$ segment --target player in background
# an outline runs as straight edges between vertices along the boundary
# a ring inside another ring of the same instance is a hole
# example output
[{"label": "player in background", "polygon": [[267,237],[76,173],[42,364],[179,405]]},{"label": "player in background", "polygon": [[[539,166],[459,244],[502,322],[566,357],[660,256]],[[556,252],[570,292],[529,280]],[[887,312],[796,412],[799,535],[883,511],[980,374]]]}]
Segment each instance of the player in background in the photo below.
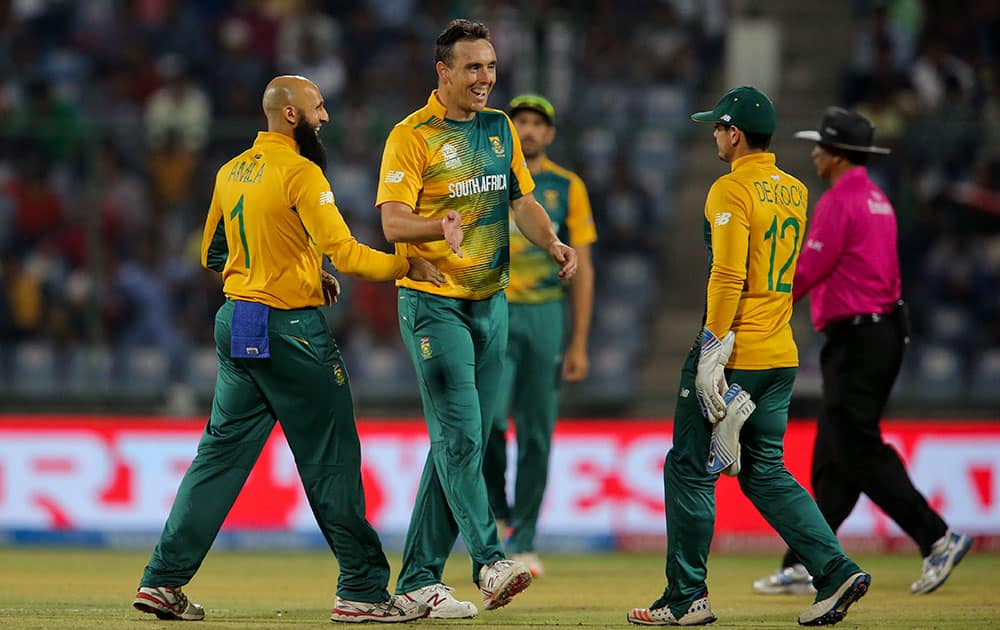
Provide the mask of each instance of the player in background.
[{"label": "player in background", "polygon": [[[586,378],[589,367],[587,348],[594,292],[591,245],[597,238],[586,188],[580,177],[549,160],[545,151],[555,138],[555,110],[550,102],[538,94],[523,94],[512,99],[507,110],[518,133],[522,148],[536,186],[534,195],[545,208],[561,240],[569,243],[577,252],[579,270],[568,287],[559,278],[560,266],[544,251],[530,243],[511,221],[510,240],[510,279],[506,294],[509,305],[509,336],[499,400],[484,454],[484,471],[491,505],[502,532],[509,527],[510,535],[505,547],[511,559],[524,562],[535,578],[543,573],[544,568],[535,550],[536,529],[546,486],[551,442],[558,411],[560,381],[577,382]],[[508,411],[512,413],[516,427],[517,457],[513,505],[508,506],[505,479],[507,465],[506,438]],[[570,315],[569,341],[566,345],[565,312],[568,303]]]}]

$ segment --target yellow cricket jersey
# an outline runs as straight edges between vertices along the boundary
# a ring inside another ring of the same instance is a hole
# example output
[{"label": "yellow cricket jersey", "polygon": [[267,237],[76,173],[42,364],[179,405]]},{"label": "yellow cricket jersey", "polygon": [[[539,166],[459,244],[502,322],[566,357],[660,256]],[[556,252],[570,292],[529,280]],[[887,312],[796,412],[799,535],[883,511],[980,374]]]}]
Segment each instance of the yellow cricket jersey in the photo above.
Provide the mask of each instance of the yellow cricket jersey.
[{"label": "yellow cricket jersey", "polygon": [[[536,186],[534,191],[535,197],[546,210],[560,240],[576,247],[590,244],[596,241],[597,237],[586,187],[579,176],[547,159],[543,160],[541,172],[532,175]],[[521,234],[512,217],[510,223],[510,275],[506,295],[511,303],[541,303],[560,300],[564,295],[564,287],[558,276],[560,268],[545,251],[537,247]]]},{"label": "yellow cricket jersey", "polygon": [[764,152],[745,156],[733,161],[731,172],[719,178],[710,189],[705,206],[705,228],[711,268],[707,291],[706,327],[720,337],[731,330],[736,333],[735,347],[727,367],[737,369],[763,369],[798,366],[798,356],[789,321],[792,313],[792,282],[805,231],[808,190],[801,181],[777,168],[774,153]]},{"label": "yellow cricket jersey", "polygon": [[319,166],[299,154],[296,142],[286,135],[272,132],[260,132],[251,148],[232,159],[219,169],[202,240],[202,265],[223,273],[224,292],[228,298],[259,302],[281,310],[324,305],[320,275],[323,253],[328,255],[338,271],[370,280],[381,281],[399,278],[408,273],[409,265],[403,254],[390,255],[360,244],[352,235],[335,203],[330,186]]},{"label": "yellow cricket jersey", "polygon": [[506,113],[488,107],[467,122],[445,119],[446,109],[433,91],[425,106],[398,123],[390,133],[383,154],[376,206],[392,201],[406,204],[422,217],[441,218],[454,209],[461,214],[464,233],[463,259],[454,254],[444,240],[422,243],[399,243],[396,248],[410,256],[420,256],[436,264],[448,279],[441,287],[401,279],[396,285],[443,296],[477,300],[488,298],[507,286],[509,261],[509,203],[534,190],[534,183],[525,163],[518,136]]}]

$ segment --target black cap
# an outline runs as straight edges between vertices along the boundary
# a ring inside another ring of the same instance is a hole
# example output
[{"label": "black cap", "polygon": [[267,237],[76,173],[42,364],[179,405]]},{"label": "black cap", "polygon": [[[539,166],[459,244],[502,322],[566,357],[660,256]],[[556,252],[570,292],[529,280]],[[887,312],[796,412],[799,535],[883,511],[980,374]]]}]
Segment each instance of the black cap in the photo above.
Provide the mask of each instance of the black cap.
[{"label": "black cap", "polygon": [[890,154],[890,149],[873,145],[874,127],[867,118],[855,112],[834,106],[826,109],[818,130],[809,130],[799,131],[794,134],[795,138],[809,140],[843,150],[875,154]]}]

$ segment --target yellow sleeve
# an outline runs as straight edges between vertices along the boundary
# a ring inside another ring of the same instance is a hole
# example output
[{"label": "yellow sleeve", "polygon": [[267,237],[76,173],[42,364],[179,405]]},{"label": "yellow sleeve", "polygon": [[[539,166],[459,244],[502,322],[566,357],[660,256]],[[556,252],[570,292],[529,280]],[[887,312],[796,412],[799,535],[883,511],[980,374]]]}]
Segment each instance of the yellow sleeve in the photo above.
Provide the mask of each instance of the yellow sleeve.
[{"label": "yellow sleeve", "polygon": [[398,123],[388,135],[383,153],[375,206],[379,207],[386,202],[401,202],[416,210],[418,196],[423,186],[422,180],[427,160],[427,150],[425,141],[410,127]]},{"label": "yellow sleeve", "polygon": [[570,245],[574,247],[590,244],[597,240],[596,230],[593,219],[591,207],[585,184],[578,176],[573,176],[570,181],[567,218],[566,222],[570,238]]},{"label": "yellow sleeve", "polygon": [[228,248],[225,237],[225,227],[223,222],[224,216],[218,201],[217,185],[213,191],[213,195],[203,231],[203,236],[201,246],[201,263],[204,268],[222,272],[228,255]]},{"label": "yellow sleeve", "polygon": [[525,160],[518,133],[511,120],[505,114],[512,136],[512,144],[513,148],[511,160],[511,171],[514,177],[515,186],[511,186],[510,195],[510,200],[513,201],[533,191],[535,187],[535,183]]},{"label": "yellow sleeve", "polygon": [[330,186],[322,172],[315,164],[307,163],[289,173],[288,186],[289,202],[296,211],[305,229],[320,251],[328,255],[338,271],[367,280],[382,281],[402,278],[410,270],[406,257],[399,253],[392,255],[373,249],[358,242],[353,236],[336,205]]},{"label": "yellow sleeve", "polygon": [[705,217],[711,231],[712,262],[707,290],[707,313],[705,327],[720,338],[730,331],[747,275],[750,223],[749,219],[752,202],[745,189],[736,182],[723,178],[715,182],[709,192],[705,207]]}]

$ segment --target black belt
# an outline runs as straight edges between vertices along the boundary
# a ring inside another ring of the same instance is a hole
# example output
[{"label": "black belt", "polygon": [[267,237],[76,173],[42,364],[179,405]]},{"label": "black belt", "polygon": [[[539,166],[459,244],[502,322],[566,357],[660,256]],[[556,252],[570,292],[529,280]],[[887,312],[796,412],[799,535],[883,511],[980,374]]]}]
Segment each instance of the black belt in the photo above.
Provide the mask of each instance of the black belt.
[{"label": "black belt", "polygon": [[836,319],[825,326],[822,332],[828,334],[835,334],[849,328],[854,327],[891,322],[897,323],[900,328],[900,332],[905,342],[909,342],[910,333],[909,326],[908,308],[904,300],[898,300],[887,313],[867,313],[848,316]]},{"label": "black belt", "polygon": [[833,327],[850,326],[858,326],[866,324],[880,323],[889,319],[891,313],[865,313],[836,319],[828,324],[827,328]]}]

